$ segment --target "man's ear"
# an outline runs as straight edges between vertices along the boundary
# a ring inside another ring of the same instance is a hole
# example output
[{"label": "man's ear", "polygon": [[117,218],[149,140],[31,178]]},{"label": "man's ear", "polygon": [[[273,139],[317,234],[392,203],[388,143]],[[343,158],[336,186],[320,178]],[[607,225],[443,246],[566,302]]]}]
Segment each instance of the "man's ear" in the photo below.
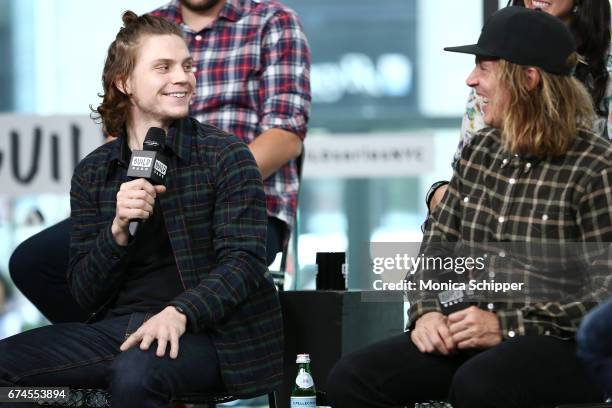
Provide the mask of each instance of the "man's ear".
[{"label": "man's ear", "polygon": [[537,87],[541,80],[541,76],[539,70],[534,67],[527,67],[526,69],[527,85],[528,89],[531,90],[535,89]]},{"label": "man's ear", "polygon": [[131,85],[129,79],[119,78],[117,78],[114,82],[115,85],[119,91],[128,96],[132,95],[131,94]]}]

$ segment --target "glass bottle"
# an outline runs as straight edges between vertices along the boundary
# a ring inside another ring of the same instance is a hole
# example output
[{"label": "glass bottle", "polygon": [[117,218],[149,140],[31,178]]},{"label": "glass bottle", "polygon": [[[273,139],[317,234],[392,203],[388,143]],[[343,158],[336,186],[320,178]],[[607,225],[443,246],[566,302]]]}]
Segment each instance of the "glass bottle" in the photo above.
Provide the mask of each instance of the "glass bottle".
[{"label": "glass bottle", "polygon": [[310,368],[310,358],[309,354],[298,354],[296,360],[297,366],[297,374],[290,398],[290,408],[304,408],[309,407],[316,408],[316,392]]}]

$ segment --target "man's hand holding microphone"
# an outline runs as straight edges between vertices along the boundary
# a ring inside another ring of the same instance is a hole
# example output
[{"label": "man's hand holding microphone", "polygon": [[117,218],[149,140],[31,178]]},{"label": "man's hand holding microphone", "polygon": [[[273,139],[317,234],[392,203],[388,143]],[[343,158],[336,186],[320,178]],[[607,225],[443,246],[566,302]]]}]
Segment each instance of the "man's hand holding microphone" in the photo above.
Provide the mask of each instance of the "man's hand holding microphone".
[{"label": "man's hand holding microphone", "polygon": [[127,245],[130,235],[135,235],[140,222],[147,220],[153,213],[157,194],[163,194],[167,188],[163,185],[167,169],[167,160],[163,153],[165,140],[165,131],[160,128],[152,127],[148,131],[143,144],[144,148],[142,151],[133,151],[127,175],[129,180],[121,184],[119,192],[117,193],[116,214],[111,227],[111,231],[117,244],[123,246]]}]

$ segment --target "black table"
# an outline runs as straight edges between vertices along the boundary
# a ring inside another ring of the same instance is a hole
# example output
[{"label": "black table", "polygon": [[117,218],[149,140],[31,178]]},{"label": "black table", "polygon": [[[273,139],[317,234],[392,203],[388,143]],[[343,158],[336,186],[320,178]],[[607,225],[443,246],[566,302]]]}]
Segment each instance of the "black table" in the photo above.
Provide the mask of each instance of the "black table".
[{"label": "black table", "polygon": [[342,355],[402,332],[404,323],[403,306],[403,297],[401,292],[356,291],[287,291],[280,293],[284,324],[285,342],[283,387],[277,394],[278,407],[283,408],[289,407],[289,398],[296,374],[296,355],[302,353],[310,353],[311,367],[316,389],[320,391],[325,391],[327,377],[333,366]]}]

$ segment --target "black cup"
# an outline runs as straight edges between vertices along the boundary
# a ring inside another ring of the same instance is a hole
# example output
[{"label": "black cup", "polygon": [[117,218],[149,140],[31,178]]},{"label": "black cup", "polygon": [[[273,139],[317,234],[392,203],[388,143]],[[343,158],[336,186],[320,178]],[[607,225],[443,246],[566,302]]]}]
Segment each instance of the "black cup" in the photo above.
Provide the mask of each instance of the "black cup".
[{"label": "black cup", "polygon": [[317,272],[316,279],[316,286],[317,290],[347,290],[346,259],[346,254],[343,252],[317,252],[316,257]]}]

